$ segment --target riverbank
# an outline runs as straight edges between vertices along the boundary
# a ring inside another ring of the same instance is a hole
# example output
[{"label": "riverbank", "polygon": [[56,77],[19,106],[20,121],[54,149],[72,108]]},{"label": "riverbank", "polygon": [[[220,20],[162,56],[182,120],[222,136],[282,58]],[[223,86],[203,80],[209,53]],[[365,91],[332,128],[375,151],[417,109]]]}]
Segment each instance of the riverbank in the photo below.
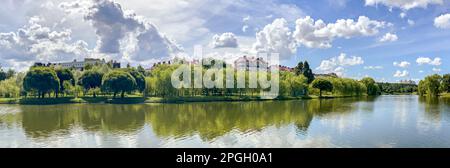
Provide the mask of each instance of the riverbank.
[{"label": "riverbank", "polygon": [[339,98],[356,97],[354,96],[341,96],[325,95],[321,97],[316,96],[311,96],[286,97],[282,97],[275,99],[262,99],[258,97],[246,96],[205,96],[183,97],[150,97],[146,98],[140,97],[136,97],[116,98],[116,99],[105,97],[99,97],[95,98],[91,97],[84,97],[76,98],[72,97],[50,98],[0,98],[0,104],[13,104],[36,105],[64,104],[83,104],[81,103],[90,104],[96,103],[103,104],[101,103],[112,104],[132,104],[155,103],[179,103],[202,102],[219,102],[260,101],[276,101],[291,100],[314,99],[330,99]]}]

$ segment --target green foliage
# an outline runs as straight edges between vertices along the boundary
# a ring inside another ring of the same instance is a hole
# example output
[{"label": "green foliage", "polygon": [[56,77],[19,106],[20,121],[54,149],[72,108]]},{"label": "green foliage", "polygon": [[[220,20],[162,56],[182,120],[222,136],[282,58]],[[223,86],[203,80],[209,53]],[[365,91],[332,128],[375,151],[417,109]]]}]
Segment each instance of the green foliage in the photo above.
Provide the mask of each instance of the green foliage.
[{"label": "green foliage", "polygon": [[450,93],[450,74],[445,74],[442,78],[442,91],[449,93]]},{"label": "green foliage", "polygon": [[65,83],[63,82],[70,81],[69,83],[72,85],[74,85],[75,81],[74,76],[71,70],[70,69],[60,68],[56,68],[55,71],[58,77],[59,81],[60,88],[59,91],[64,92],[66,88],[66,87],[71,87],[63,84]]},{"label": "green foliage", "polygon": [[7,76],[6,72],[2,71],[4,70],[0,68],[0,81],[2,81],[6,79],[7,77]]},{"label": "green foliage", "polygon": [[16,98],[20,96],[20,88],[16,83],[16,79],[14,78],[10,78],[2,81],[0,81],[0,97],[11,98]]},{"label": "green foliage", "polygon": [[314,80],[311,84],[313,88],[319,89],[320,94],[319,95],[321,98],[322,96],[322,91],[332,91],[333,89],[333,84],[328,80],[324,78],[318,78]]},{"label": "green foliage", "polygon": [[54,69],[50,67],[33,67],[27,73],[24,79],[23,84],[24,89],[28,92],[37,91],[39,97],[44,98],[46,92],[56,91],[55,92],[59,89],[59,80]]},{"label": "green foliage", "polygon": [[133,77],[136,81],[137,86],[136,88],[139,92],[143,92],[144,91],[146,86],[145,81],[146,83],[145,79],[144,74],[143,74],[136,69],[134,68],[128,68],[127,71],[129,74],[133,76]]},{"label": "green foliage", "polygon": [[366,94],[367,90],[366,86],[363,83],[353,79],[345,78],[328,78],[332,84],[333,86],[333,94],[339,96],[360,96]]},{"label": "green foliage", "polygon": [[125,92],[130,92],[134,90],[135,90],[136,84],[137,86],[136,81],[133,77],[133,76],[128,73],[124,71],[116,70],[114,70],[103,77],[102,83],[104,90],[111,92],[113,92],[115,98],[117,93],[121,92],[121,97],[124,98]]},{"label": "green foliage", "polygon": [[364,77],[361,81],[365,86],[367,90],[367,95],[379,95],[381,94],[381,90],[380,88],[373,78],[367,77],[365,79]]},{"label": "green foliage", "polygon": [[419,82],[419,95],[427,95],[432,97],[436,97],[440,94],[442,86],[441,86],[443,79],[440,75],[435,74],[435,75],[428,76],[423,80]]},{"label": "green foliage", "polygon": [[[79,80],[79,84],[87,91],[91,89],[100,88],[102,84],[102,81],[104,74],[98,71],[94,70],[88,70],[90,71],[85,71],[82,75]],[[96,97],[96,92],[93,92],[93,96]]]},{"label": "green foliage", "polygon": [[393,83],[392,83],[376,83],[378,84],[380,88],[382,93],[387,94],[411,94],[415,92],[417,92],[418,86],[414,84]]},{"label": "green foliage", "polygon": [[307,78],[307,83],[310,84],[315,78],[313,73],[310,67],[308,62],[306,60],[303,64],[303,62],[299,62],[297,66],[294,69],[294,73],[297,75],[302,75]]}]

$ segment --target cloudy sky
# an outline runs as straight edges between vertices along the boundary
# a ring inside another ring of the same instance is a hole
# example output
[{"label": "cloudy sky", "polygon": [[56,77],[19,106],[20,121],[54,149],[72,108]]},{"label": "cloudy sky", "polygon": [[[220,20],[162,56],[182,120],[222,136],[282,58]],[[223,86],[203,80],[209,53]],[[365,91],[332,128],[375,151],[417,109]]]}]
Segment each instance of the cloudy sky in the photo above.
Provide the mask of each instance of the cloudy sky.
[{"label": "cloudy sky", "polygon": [[353,78],[372,77],[379,81],[393,82],[406,79],[416,80],[433,73],[443,74],[450,72],[450,0],[267,0],[102,0],[1,0],[0,13],[0,62],[2,67],[24,70],[35,61],[48,62],[68,61],[90,57],[116,59],[124,63],[139,64],[148,67],[154,62],[176,56],[185,57],[193,57],[194,46],[202,45],[204,55],[232,60],[237,57],[246,54],[252,55],[263,52],[279,53],[282,65],[295,66],[300,60],[308,60],[316,73],[325,73],[334,72],[342,76]]}]

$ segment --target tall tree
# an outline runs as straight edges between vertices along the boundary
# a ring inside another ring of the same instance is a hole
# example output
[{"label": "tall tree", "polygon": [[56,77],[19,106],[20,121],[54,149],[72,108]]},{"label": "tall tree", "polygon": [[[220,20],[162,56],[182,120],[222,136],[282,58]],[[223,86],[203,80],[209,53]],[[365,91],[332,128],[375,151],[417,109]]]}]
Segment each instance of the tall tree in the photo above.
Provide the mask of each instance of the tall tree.
[{"label": "tall tree", "polygon": [[59,87],[60,85],[59,91],[56,92],[56,96],[58,97],[59,92],[64,92],[66,88],[64,86],[64,82],[67,81],[73,81],[69,83],[74,83],[74,76],[71,70],[66,68],[56,68],[55,71],[58,77],[59,81]]},{"label": "tall tree", "polygon": [[304,70],[304,65],[302,61],[300,61],[296,67],[295,66],[294,71],[297,76],[303,74]]},{"label": "tall tree", "polygon": [[308,79],[308,83],[309,83],[313,82],[315,78],[313,73],[310,67],[308,62],[306,60],[304,64],[304,68],[303,75]]},{"label": "tall tree", "polygon": [[8,79],[14,77],[16,73],[13,69],[8,69],[8,71],[6,73],[6,79]]},{"label": "tall tree", "polygon": [[318,89],[319,89],[319,97],[322,97],[322,91],[331,91],[333,90],[333,86],[331,82],[329,80],[321,78],[319,78],[315,79],[312,83],[312,87]]},{"label": "tall tree", "polygon": [[364,78],[360,81],[366,86],[367,90],[367,95],[372,95],[372,96],[376,95],[380,95],[381,93],[380,87],[376,83],[374,79],[369,77],[365,77],[367,78]]},{"label": "tall tree", "polygon": [[125,92],[133,91],[137,85],[135,80],[132,75],[124,71],[115,70],[107,74],[103,77],[103,81],[102,84],[105,90],[112,92],[113,92],[114,96],[114,98],[116,98],[116,94],[120,92],[121,93],[121,97],[124,98],[125,94]]},{"label": "tall tree", "polygon": [[45,94],[49,92],[54,91],[56,92],[59,88],[59,80],[53,68],[47,67],[34,67],[27,73],[24,79],[23,84],[24,89],[28,92],[31,91],[37,91],[40,98],[44,98]]},{"label": "tall tree", "polygon": [[448,93],[450,93],[450,74],[445,74],[442,79],[442,90]]},{"label": "tall tree", "polygon": [[145,89],[146,84],[144,83],[146,82],[145,79],[144,75],[140,72],[134,68],[129,68],[128,71],[128,73],[130,73],[136,81],[137,86],[136,88],[139,92],[143,92]]},{"label": "tall tree", "polygon": [[[93,89],[100,88],[102,84],[102,79],[104,75],[104,74],[98,71],[94,70],[88,70],[90,71],[85,71],[79,80],[80,85],[83,86],[84,89],[87,90]],[[94,90],[93,95],[94,99],[96,97],[96,93]]]}]

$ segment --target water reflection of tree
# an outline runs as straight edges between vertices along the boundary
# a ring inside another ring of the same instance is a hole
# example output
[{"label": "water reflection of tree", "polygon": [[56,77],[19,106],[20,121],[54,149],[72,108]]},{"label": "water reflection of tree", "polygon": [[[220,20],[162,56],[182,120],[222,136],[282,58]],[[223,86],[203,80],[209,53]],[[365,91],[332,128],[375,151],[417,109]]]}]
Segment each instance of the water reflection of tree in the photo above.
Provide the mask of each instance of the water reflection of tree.
[{"label": "water reflection of tree", "polygon": [[27,135],[35,138],[42,137],[48,137],[55,134],[62,135],[68,134],[70,129],[74,126],[81,126],[84,130],[124,134],[133,132],[140,128],[144,125],[144,113],[133,105],[60,105],[58,106],[21,106],[22,112],[22,125]]},{"label": "water reflection of tree", "polygon": [[259,131],[269,126],[278,127],[294,124],[300,132],[306,133],[314,116],[324,117],[330,115],[340,115],[352,112],[356,110],[354,103],[360,99],[348,99],[311,100],[295,101],[277,101],[255,102],[225,102],[205,103],[134,105],[93,105],[85,104],[50,106],[21,106],[22,110],[22,125],[27,135],[34,137],[47,137],[56,133],[61,134],[67,134],[74,125],[88,131],[121,134],[132,134],[141,129],[146,123],[150,125],[156,135],[160,137],[171,137],[178,138],[198,134],[203,140],[210,140],[228,133],[234,130],[242,132]]},{"label": "water reflection of tree", "polygon": [[450,104],[450,99],[448,98],[441,98],[429,96],[421,96],[420,98],[419,96],[419,101],[424,108],[425,113],[425,117],[426,117],[431,120],[436,121],[440,120],[441,116],[443,112],[447,112],[449,111],[444,109],[447,108],[448,108]]}]

